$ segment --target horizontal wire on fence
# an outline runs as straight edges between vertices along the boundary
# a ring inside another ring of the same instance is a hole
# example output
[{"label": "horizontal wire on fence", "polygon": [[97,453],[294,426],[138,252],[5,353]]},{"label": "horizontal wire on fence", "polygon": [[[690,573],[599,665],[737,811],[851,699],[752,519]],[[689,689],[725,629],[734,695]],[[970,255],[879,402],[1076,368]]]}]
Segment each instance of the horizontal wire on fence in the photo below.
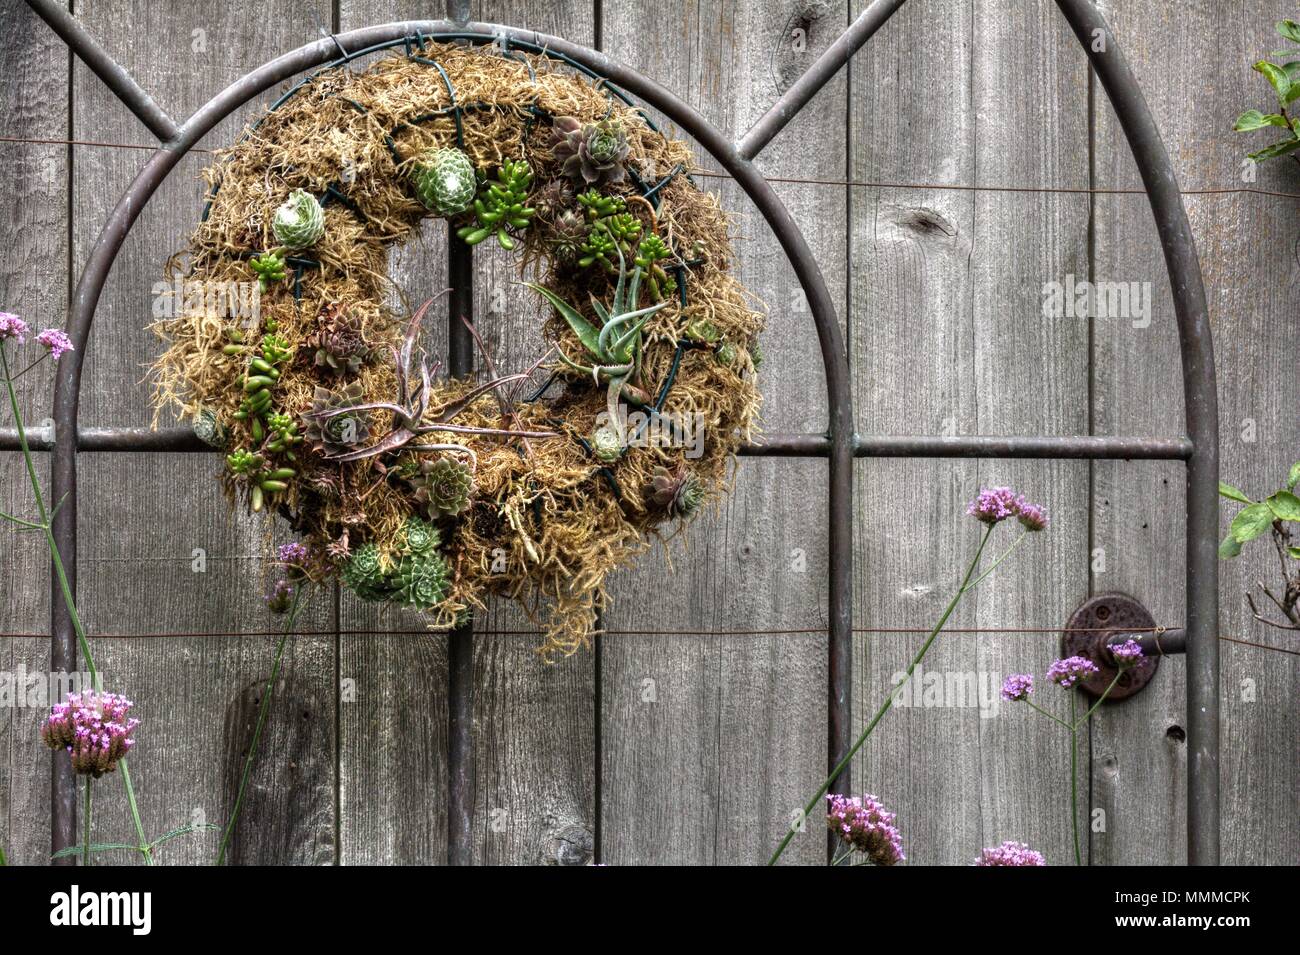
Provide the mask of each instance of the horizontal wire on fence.
[{"label": "horizontal wire on fence", "polygon": [[[610,636],[775,636],[828,634],[827,627],[784,629],[738,630],[602,629],[595,635]],[[1019,627],[984,628],[946,628],[941,632],[952,634],[1053,634],[1107,632],[1128,633],[1163,632],[1173,628],[1155,627],[1041,628]],[[188,631],[136,633],[88,633],[88,639],[148,639],[220,637],[228,638],[279,637],[284,633],[278,630],[263,631]],[[425,636],[443,634],[448,631],[425,629],[343,629],[294,632],[294,637],[354,636]],[[930,633],[930,628],[878,627],[854,627],[851,632],[858,634],[909,635]],[[1300,656],[1300,650],[1274,646],[1221,635],[1219,641]],[[493,630],[475,630],[475,636],[542,636],[543,631],[522,629],[497,629]],[[49,633],[27,632],[0,633],[0,639],[48,639]]]},{"label": "horizontal wire on fence", "polygon": [[[1147,190],[1140,188],[974,185],[946,183],[894,182],[846,179],[829,179],[774,176],[763,176],[769,183],[814,185],[840,187],[977,192],[1085,195],[1122,195],[1145,196]],[[79,146],[155,151],[162,147],[158,145],[63,139],[53,139],[0,136],[0,142],[20,144]],[[1300,194],[1250,187],[1181,189],[1180,196],[1247,194],[1279,198],[1300,199]],[[730,174],[722,171],[701,168],[688,170],[688,175],[706,178],[731,179]],[[193,147],[190,152],[211,154],[217,151]]]}]

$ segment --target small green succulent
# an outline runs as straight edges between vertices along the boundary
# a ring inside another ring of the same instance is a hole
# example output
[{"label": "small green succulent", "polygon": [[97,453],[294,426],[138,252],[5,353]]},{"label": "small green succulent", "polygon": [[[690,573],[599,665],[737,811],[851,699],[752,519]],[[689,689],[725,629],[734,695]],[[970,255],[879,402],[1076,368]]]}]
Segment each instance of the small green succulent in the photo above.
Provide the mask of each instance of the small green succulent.
[{"label": "small green succulent", "polygon": [[506,159],[497,171],[495,179],[484,180],[474,203],[474,208],[477,224],[458,228],[457,235],[469,245],[476,245],[494,234],[502,248],[513,251],[516,244],[509,232],[526,230],[536,211],[526,204],[533,177],[532,169],[526,161]]},{"label": "small green succulent", "polygon": [[652,233],[642,238],[637,249],[634,261],[637,266],[641,268],[645,276],[647,286],[655,301],[662,301],[664,297],[676,289],[676,282],[670,277],[659,263],[672,257],[672,252],[659,236]]},{"label": "small green succulent", "polygon": [[722,334],[713,322],[705,318],[698,318],[688,323],[684,333],[688,340],[698,344],[716,344],[720,339]]},{"label": "small green succulent", "polygon": [[302,189],[295,189],[284,203],[277,208],[272,219],[272,231],[282,247],[294,251],[308,248],[313,245],[323,236],[325,229],[324,209],[316,198]]},{"label": "small green succulent", "polygon": [[404,555],[399,561],[392,579],[393,598],[402,605],[420,611],[426,611],[434,608],[445,599],[450,585],[448,565],[442,555],[434,549],[423,553]]},{"label": "small green succulent", "polygon": [[425,155],[415,167],[414,178],[416,191],[422,203],[439,216],[450,217],[469,209],[473,203],[477,188],[476,174],[470,158],[459,149],[449,147],[431,151]]},{"label": "small green succulent", "polygon": [[420,461],[419,472],[408,481],[415,488],[415,499],[424,509],[430,519],[458,516],[468,507],[473,491],[473,473],[469,467],[453,457],[447,456],[432,460],[426,459]]},{"label": "small green succulent", "polygon": [[196,436],[206,444],[217,449],[224,449],[228,444],[230,435],[229,429],[224,426],[210,408],[201,408],[194,416],[192,420],[192,427]]},{"label": "small green succulent", "polygon": [[598,263],[607,271],[617,271],[616,261],[619,254],[619,246],[609,233],[597,227],[593,227],[588,234],[586,239],[580,249],[578,263],[583,269]]},{"label": "small green succulent", "polygon": [[286,262],[283,252],[279,250],[271,250],[250,259],[250,267],[257,276],[260,290],[264,293],[272,283],[282,281],[287,277]]},{"label": "small green succulent", "polygon": [[578,201],[589,221],[593,222],[626,211],[626,201],[623,197],[615,195],[611,196],[606,195],[594,189],[590,189],[578,195]]},{"label": "small green succulent", "polygon": [[618,460],[623,450],[623,439],[617,428],[610,425],[602,425],[594,430],[589,439],[589,444],[594,455],[602,462],[611,463]]},{"label": "small green succulent", "polygon": [[356,549],[343,568],[340,576],[343,583],[363,600],[376,601],[385,599],[390,593],[379,548],[373,543],[368,543]]},{"label": "small green succulent", "polygon": [[562,349],[558,351],[561,362],[568,367],[607,385],[607,410],[611,421],[618,418],[618,400],[621,394],[640,404],[649,404],[649,395],[640,384],[641,332],[648,319],[666,306],[666,301],[639,309],[641,270],[634,267],[629,280],[625,263],[620,255],[618,277],[612,300],[608,308],[593,295],[590,300],[592,309],[601,323],[598,327],[552,291],[536,284],[525,283],[545,298],[567,323],[586,351],[588,361],[584,363],[569,357]]},{"label": "small green succulent", "polygon": [[402,545],[405,552],[412,554],[425,554],[438,548],[441,542],[441,537],[437,526],[414,515],[409,517],[403,529],[402,536]]},{"label": "small green succulent", "polygon": [[724,340],[715,351],[715,357],[718,363],[726,367],[730,367],[735,365],[739,356],[739,350],[735,344]]}]

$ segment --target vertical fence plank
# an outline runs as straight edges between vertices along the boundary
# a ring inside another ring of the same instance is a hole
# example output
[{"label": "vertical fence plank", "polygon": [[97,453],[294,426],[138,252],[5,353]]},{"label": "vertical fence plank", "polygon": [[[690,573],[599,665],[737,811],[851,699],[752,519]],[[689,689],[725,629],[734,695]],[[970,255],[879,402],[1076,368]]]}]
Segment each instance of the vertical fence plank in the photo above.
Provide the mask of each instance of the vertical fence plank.
[{"label": "vertical fence plank", "polygon": [[[68,254],[67,147],[59,145],[0,143],[0,176],[9,186],[0,196],[0,215],[9,251],[0,264],[0,310],[20,314],[32,327],[61,326],[66,312],[68,284],[58,280],[66,268]],[[0,701],[0,844],[13,863],[40,864],[49,854],[49,757],[37,738],[37,726],[46,712],[43,696],[30,694],[26,675],[45,676],[49,665],[48,639],[0,638],[0,687],[10,699]],[[4,135],[16,138],[61,140],[67,133],[68,54],[59,40],[24,5],[0,21],[0,101],[6,114]],[[0,525],[0,564],[6,568],[5,598],[0,609],[0,630],[7,632],[44,632],[48,625],[48,553],[43,537]],[[0,454],[0,506],[7,512],[34,519],[34,505],[22,457],[14,451]],[[46,368],[19,381],[20,408],[29,427],[37,426],[51,414],[53,374]],[[3,397],[2,427],[13,427],[7,396]],[[35,344],[21,353],[5,342],[9,356],[40,354]],[[45,455],[37,455],[39,474],[46,480]]]},{"label": "vertical fence plank", "polygon": [[[1297,396],[1291,289],[1297,272],[1294,200],[1239,194],[1185,197],[1209,296],[1218,370],[1223,479],[1261,497],[1280,487],[1300,450],[1294,412]],[[1273,31],[1274,21],[1294,15],[1294,8],[1279,2],[1163,6],[1108,0],[1101,6],[1141,85],[1173,160],[1182,189],[1250,187],[1300,192],[1295,164],[1285,159],[1258,167],[1256,183],[1243,182],[1243,158],[1269,139],[1230,131],[1235,115],[1247,108],[1270,109],[1274,94],[1250,64],[1283,44]],[[1294,657],[1224,642],[1221,649],[1222,844],[1224,864],[1284,864],[1293,861],[1300,846],[1295,814],[1300,734],[1292,717],[1300,672]],[[1185,862],[1185,685],[1183,660],[1166,659],[1156,679],[1138,698],[1102,713],[1094,734],[1094,787],[1108,812],[1107,831],[1095,837],[1096,861],[1109,864]],[[1139,330],[1126,323],[1098,324],[1096,355],[1096,428],[1103,434],[1182,434],[1183,405],[1176,326],[1167,278],[1148,204],[1143,196],[1097,196],[1096,271],[1103,280],[1151,282],[1151,327]],[[1095,576],[1094,588],[1126,590],[1141,599],[1161,624],[1182,625],[1184,616],[1183,467],[1176,465],[1097,465],[1094,546],[1108,549],[1107,574]],[[1253,621],[1242,597],[1260,579],[1276,587],[1277,565],[1271,543],[1262,539],[1221,568],[1221,634],[1295,650],[1294,639]],[[1140,187],[1135,165],[1104,93],[1097,90],[1095,110],[1098,186]],[[1224,530],[1236,504],[1224,508]]]},{"label": "vertical fence plank", "polygon": [[[611,863],[753,863],[765,859],[826,771],[826,634],[770,632],[826,626],[826,467],[823,461],[747,460],[741,462],[732,494],[717,514],[701,515],[672,548],[673,572],[658,547],[613,582],[609,629],[649,632],[605,637],[602,650],[602,858]],[[832,2],[815,21],[799,20],[789,4],[672,2],[654,7],[604,4],[603,49],[672,89],[733,138],[743,133],[846,25],[845,5]],[[739,189],[726,180],[699,178],[702,188],[719,190],[724,207],[737,214],[736,268],[740,277],[768,306],[768,330],[763,337],[764,428],[774,431],[816,431],[826,429],[824,374],[811,315],[791,269],[773,236]],[[843,179],[846,85],[842,75],[763,153],[759,166],[771,175]],[[845,283],[844,190],[810,185],[780,185],[780,193],[803,229],[836,301],[843,302]],[[799,839],[785,858],[792,861],[824,860],[824,840],[816,834]],[[670,631],[753,631],[744,635],[679,635]],[[705,154],[701,166],[717,168]]]},{"label": "vertical fence plank", "polygon": [[[527,633],[475,636],[474,756],[477,793],[473,824],[476,862],[580,864],[591,859],[595,830],[594,727],[594,657],[588,652],[548,666],[534,650],[541,637]],[[444,635],[343,636],[343,669],[356,681],[357,701],[343,705],[342,784],[344,861],[390,862],[441,861],[445,855],[446,729],[446,663]],[[486,243],[474,250],[475,321],[501,373],[522,369],[541,355],[540,312],[536,298],[518,285],[518,259]],[[594,4],[491,2],[473,5],[473,19],[532,28],[587,44],[594,43]],[[445,288],[445,227],[430,220],[418,241],[394,252],[391,274],[414,303]],[[345,0],[341,7],[341,30],[403,19],[443,16],[442,5],[364,0]],[[345,627],[423,629],[419,616],[379,612],[342,592]],[[492,599],[487,613],[475,616],[477,631],[528,631],[534,628],[516,603]],[[435,356],[445,354],[445,333],[438,324],[427,345]]]},{"label": "vertical fence plank", "polygon": [[[1075,434],[1087,427],[1086,326],[1041,317],[1041,283],[1086,269],[1086,198],[871,188],[855,190],[852,203],[853,358],[859,420],[865,433],[1000,434]],[[956,11],[951,4],[917,2],[904,7],[853,65],[852,178],[896,182],[1086,185],[1086,91],[1083,58],[1051,3],[975,3]],[[1040,673],[1055,654],[1054,639],[1039,634],[941,635],[903,701],[884,721],[855,770],[855,788],[876,793],[897,813],[911,859],[924,863],[967,864],[983,846],[1010,839],[1027,841],[1064,863],[1068,844],[1068,743],[1035,715],[998,699],[1001,677],[1017,670]],[[1032,539],[953,616],[950,627],[1053,627],[1085,592],[1086,465],[1033,462],[870,461],[859,464],[857,626],[928,628],[939,618],[976,546],[981,528],[963,512],[979,486],[1012,485],[1049,506],[1052,531]],[[925,634],[866,634],[857,640],[855,723],[862,726],[901,677]],[[991,541],[992,557],[1012,541],[1018,529],[1000,528]]]},{"label": "vertical fence plank", "polygon": [[[81,610],[91,632],[256,631],[276,628],[280,621],[260,607],[276,573],[266,558],[269,543],[263,521],[229,517],[214,477],[222,462],[215,455],[83,455],[80,464],[79,551]],[[174,637],[100,642],[94,646],[108,688],[129,694],[142,721],[132,762],[148,837],[194,821],[225,824],[250,734],[250,713],[272,668],[273,637]],[[76,9],[85,24],[173,117],[184,117],[245,71],[316,35],[319,23],[329,23],[329,4],[320,0],[281,0],[261,5],[206,2],[180,7],[114,0]],[[333,860],[334,718],[334,636],[295,637],[286,656],[277,706],[267,730],[233,860],[324,863]],[[100,302],[90,344],[80,412],[83,425],[139,426],[150,423],[149,388],[142,372],[160,345],[147,330],[165,257],[183,245],[201,214],[203,194],[197,172],[213,158],[199,153],[188,156],[158,192],[127,239]],[[72,162],[73,266],[79,272],[105,218],[148,153],[77,146]],[[149,134],[80,63],[74,69],[72,137],[92,141],[149,143]],[[98,784],[97,834],[112,841],[134,838],[120,784],[115,776]],[[212,859],[217,840],[211,834],[175,840],[165,851],[165,862],[197,862]],[[257,103],[221,125],[203,145],[223,146],[234,140],[243,120],[261,109]],[[334,609],[324,600],[303,616],[302,629],[332,631]]]}]

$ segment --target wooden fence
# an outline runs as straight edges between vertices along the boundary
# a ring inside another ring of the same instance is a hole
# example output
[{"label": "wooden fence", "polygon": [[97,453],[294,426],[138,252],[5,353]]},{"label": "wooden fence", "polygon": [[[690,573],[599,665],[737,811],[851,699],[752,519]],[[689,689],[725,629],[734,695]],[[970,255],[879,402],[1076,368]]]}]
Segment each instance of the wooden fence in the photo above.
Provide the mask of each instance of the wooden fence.
[{"label": "wooden fence", "polygon": [[[1051,0],[912,0],[764,154],[761,163],[802,225],[839,304],[854,374],[858,429],[865,433],[1180,435],[1182,399],[1170,292],[1147,203],[1114,116]],[[763,860],[826,768],[825,462],[751,459],[741,462],[730,501],[671,544],[673,571],[657,551],[617,578],[605,635],[593,651],[547,666],[526,634],[485,635],[476,640],[476,858],[483,863],[751,863]],[[276,622],[259,603],[270,582],[265,528],[227,513],[207,455],[83,455],[80,604],[110,684],[135,699],[144,724],[133,766],[147,832],[227,818],[257,703],[271,666]],[[945,673],[1042,672],[1058,650],[1057,628],[1091,592],[1129,591],[1170,627],[1183,623],[1183,467],[1178,463],[864,460],[856,470],[855,715],[867,713],[921,638],[894,630],[929,626],[943,606],[978,532],[963,507],[980,484],[1011,483],[1047,503],[1054,521],[966,604],[931,654],[925,669]],[[1272,491],[1300,453],[1294,319],[1299,200],[1241,190],[1300,191],[1297,166],[1281,160],[1242,182],[1247,137],[1229,131],[1240,109],[1267,106],[1271,93],[1248,64],[1277,46],[1271,24],[1296,12],[1278,0],[1106,0],[1101,5],[1139,78],[1170,148],[1199,244],[1217,342],[1225,478],[1251,491]],[[233,856],[238,863],[438,863],[445,857],[446,643],[409,617],[333,593],[312,605],[291,648]],[[0,0],[0,235],[0,307],[41,326],[63,322],[70,289],[110,208],[145,158],[150,135],[18,0]],[[896,810],[911,862],[961,864],[1004,838],[1028,841],[1056,863],[1070,862],[1066,741],[1045,721],[1009,705],[899,708],[859,757],[854,781]],[[526,26],[598,47],[674,89],[724,131],[742,133],[858,12],[860,2],[662,0],[656,3],[476,2],[474,19]],[[173,117],[184,117],[245,71],[324,32],[441,13],[441,5],[394,0],[95,0],[74,11]],[[1296,637],[1252,622],[1241,594],[1274,566],[1259,547],[1223,569],[1221,632],[1292,652],[1225,643],[1222,650],[1223,861],[1292,864],[1300,853]],[[1182,659],[1169,658],[1144,694],[1097,713],[1085,745],[1080,787],[1094,823],[1085,851],[1092,864],[1179,863],[1185,858]],[[171,175],[129,236],[98,309],[82,402],[83,425],[148,425],[153,284],[201,214],[203,153],[194,153]],[[776,242],[733,183],[699,175],[740,217],[739,272],[770,309],[762,382],[768,431],[824,428],[827,408],[812,320]],[[36,736],[39,708],[0,706],[0,841],[12,861],[38,863],[49,855],[49,761]],[[47,669],[47,555],[36,537],[0,533],[0,669]],[[479,252],[475,287],[481,324],[503,367],[521,366],[537,349],[537,312],[503,256]],[[1149,283],[1150,320],[1043,318],[1043,286],[1068,279]],[[396,279],[414,299],[446,287],[442,238],[432,226],[392,263]],[[96,833],[114,841],[132,829],[118,785],[101,785]],[[1,455],[0,498],[13,511],[29,499],[17,456]],[[23,380],[24,411],[34,423],[51,414],[50,379],[35,374]],[[172,841],[161,860],[189,864],[213,857],[212,836]],[[501,603],[479,625],[490,632],[531,629],[518,608]],[[205,149],[225,147],[270,96],[209,135]],[[824,858],[824,840],[806,833],[787,857],[810,864]]]}]

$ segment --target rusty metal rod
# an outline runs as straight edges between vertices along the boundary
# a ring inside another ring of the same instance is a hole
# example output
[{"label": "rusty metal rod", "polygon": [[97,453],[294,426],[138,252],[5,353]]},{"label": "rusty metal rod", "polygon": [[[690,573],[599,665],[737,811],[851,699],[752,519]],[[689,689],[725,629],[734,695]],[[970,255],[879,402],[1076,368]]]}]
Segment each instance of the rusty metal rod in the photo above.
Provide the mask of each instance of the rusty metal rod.
[{"label": "rusty metal rod", "polygon": [[875,0],[858,17],[786,91],[777,101],[750,129],[737,144],[736,151],[739,157],[748,161],[756,157],[766,146],[848,62],[851,58],[903,4],[906,0]]},{"label": "rusty metal rod", "polygon": [[27,0],[28,5],[70,48],[160,141],[168,142],[176,138],[180,129],[169,116],[122,66],[118,64],[91,33],[57,0]]},{"label": "rusty metal rod", "polygon": [[[859,458],[927,457],[934,458],[1013,458],[1158,460],[1185,460],[1191,456],[1192,446],[1188,439],[1093,436],[854,436],[852,453]],[[80,428],[77,445],[78,452],[211,452],[215,449],[201,441],[189,427],[177,426],[153,430],[146,428]],[[771,433],[740,449],[740,455],[755,457],[829,457],[831,444],[826,434]],[[47,451],[53,449],[47,428],[28,430],[28,442],[33,451]],[[19,450],[17,431],[0,428],[0,451]]]},{"label": "rusty metal rod", "polygon": [[1108,645],[1119,645],[1131,639],[1137,642],[1146,656],[1167,656],[1187,653],[1187,631],[1183,628],[1171,628],[1161,631],[1145,631],[1133,633],[1118,633],[1105,639]]},{"label": "rusty metal rod", "polygon": [[[473,727],[474,690],[473,669],[474,628],[472,614],[447,635],[448,734],[447,829],[449,866],[467,866],[473,863],[472,818],[476,796]],[[473,320],[473,272],[472,249],[448,229],[448,279],[451,290],[448,300],[448,365],[450,374],[458,379],[473,373],[473,339],[468,326],[460,319]]]},{"label": "rusty metal rod", "polygon": [[1218,865],[1220,857],[1218,567],[1218,404],[1211,328],[1194,237],[1183,205],[1174,168],[1140,88],[1103,16],[1089,0],[1057,0],[1109,99],[1124,132],[1149,197],[1170,280],[1178,326],[1183,379],[1186,432],[1193,446],[1186,473],[1186,575],[1187,685],[1186,707],[1188,766],[1187,817],[1188,861],[1191,865]]}]

